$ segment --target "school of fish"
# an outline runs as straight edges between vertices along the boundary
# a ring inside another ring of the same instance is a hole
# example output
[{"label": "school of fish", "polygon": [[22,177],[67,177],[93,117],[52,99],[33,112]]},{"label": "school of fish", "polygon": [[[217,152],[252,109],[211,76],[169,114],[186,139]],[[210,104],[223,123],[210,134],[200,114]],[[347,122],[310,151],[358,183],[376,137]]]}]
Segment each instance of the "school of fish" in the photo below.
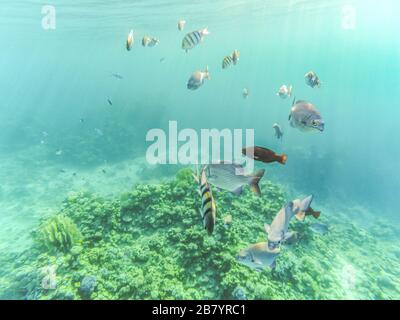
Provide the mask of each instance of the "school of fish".
[{"label": "school of fish", "polygon": [[[265,174],[264,169],[253,172],[246,172],[243,164],[220,161],[219,163],[206,165],[201,168],[197,167],[196,172],[193,176],[198,186],[199,200],[198,210],[203,227],[210,236],[214,233],[217,219],[217,204],[213,194],[213,187],[218,191],[224,190],[238,197],[242,196],[244,188],[249,187],[258,197],[262,197],[262,192],[259,184]],[[265,223],[266,241],[252,244],[241,250],[236,257],[237,262],[257,271],[262,271],[266,267],[274,268],[275,267],[283,245],[297,242],[299,236],[296,232],[290,231],[290,223],[294,217],[299,221],[304,221],[308,215],[317,219],[321,216],[321,211],[316,211],[310,207],[315,196],[311,195],[301,199],[297,199],[287,202],[280,210],[270,224]],[[325,128],[325,123],[318,109],[309,101],[293,99],[288,120],[291,127],[303,132],[323,132]],[[263,146],[248,146],[242,150],[243,158],[251,159],[261,164],[267,165],[274,163],[285,165],[288,158],[286,154],[279,154]],[[187,53],[199,46],[210,33],[207,27],[188,32],[182,39],[181,48]],[[197,90],[204,85],[205,80],[211,80],[208,66],[203,70],[194,71],[187,81],[187,90]],[[222,59],[222,70],[238,65],[240,53],[237,49]],[[304,77],[306,85],[312,88],[320,88],[322,83],[315,71],[306,72]],[[293,85],[282,85],[276,95],[282,99],[290,98],[294,91]],[[142,39],[142,47],[154,47],[160,44],[160,39],[145,34]],[[313,223],[310,228],[315,234],[324,235],[329,231],[329,227],[321,223]],[[130,30],[125,45],[127,51],[131,51],[135,42],[134,30]],[[282,126],[278,123],[274,123],[272,127],[276,138],[282,141],[284,133]],[[228,229],[235,221],[231,214],[223,217],[224,227]],[[186,27],[188,21],[181,19],[177,23],[178,30],[183,31]],[[247,87],[242,90],[242,98],[248,99],[251,91]],[[123,76],[116,74],[111,75],[121,81]],[[99,129],[95,129],[98,135],[104,135]],[[56,155],[60,156],[63,150],[57,150]],[[114,105],[108,97],[109,106]],[[161,58],[161,62],[166,58]]]}]

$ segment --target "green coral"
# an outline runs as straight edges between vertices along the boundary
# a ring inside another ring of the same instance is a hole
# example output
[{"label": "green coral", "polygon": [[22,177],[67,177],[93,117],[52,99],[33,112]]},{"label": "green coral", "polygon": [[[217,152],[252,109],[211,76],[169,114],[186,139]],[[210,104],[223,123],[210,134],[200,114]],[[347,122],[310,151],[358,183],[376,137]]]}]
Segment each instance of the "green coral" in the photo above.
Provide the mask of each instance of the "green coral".
[{"label": "green coral", "polygon": [[[6,282],[0,272],[0,282],[6,289],[15,291],[19,288],[27,288],[16,298],[39,299],[82,299],[79,290],[82,280],[87,276],[96,276],[96,287],[90,299],[308,299],[395,299],[400,297],[398,248],[391,243],[386,244],[379,242],[366,230],[348,221],[345,216],[338,212],[333,215],[323,214],[321,222],[334,225],[326,236],[315,235],[308,227],[314,221],[309,218],[304,222],[292,221],[290,228],[300,235],[298,243],[283,247],[276,269],[257,272],[237,263],[235,258],[239,250],[249,245],[267,239],[262,225],[271,222],[277,212],[288,199],[277,185],[264,181],[261,186],[263,197],[256,197],[247,187],[240,198],[225,192],[214,192],[217,205],[217,219],[215,231],[211,237],[204,231],[197,209],[201,202],[197,191],[198,187],[192,176],[192,169],[180,170],[175,180],[154,184],[139,184],[116,199],[104,199],[88,193],[71,194],[63,203],[61,213],[40,226],[38,231],[46,230],[45,235],[54,234],[54,224],[58,230],[72,230],[70,226],[76,224],[82,232],[82,243],[66,241],[69,245],[65,246],[64,237],[54,236],[50,238],[64,241],[49,242],[50,247],[70,247],[61,254],[48,250],[48,246],[40,246],[27,251],[16,259]],[[49,265],[57,269],[57,287],[54,291],[40,289],[41,274],[37,271]],[[222,217],[229,214],[234,218],[229,228],[225,228]],[[54,223],[60,219],[70,223],[65,224]]]},{"label": "green coral", "polygon": [[56,215],[43,222],[37,231],[35,236],[38,244],[44,247],[51,252],[59,251],[62,252],[66,252],[70,251],[73,246],[79,242],[81,238],[81,234],[76,224],[70,218],[60,214]]}]

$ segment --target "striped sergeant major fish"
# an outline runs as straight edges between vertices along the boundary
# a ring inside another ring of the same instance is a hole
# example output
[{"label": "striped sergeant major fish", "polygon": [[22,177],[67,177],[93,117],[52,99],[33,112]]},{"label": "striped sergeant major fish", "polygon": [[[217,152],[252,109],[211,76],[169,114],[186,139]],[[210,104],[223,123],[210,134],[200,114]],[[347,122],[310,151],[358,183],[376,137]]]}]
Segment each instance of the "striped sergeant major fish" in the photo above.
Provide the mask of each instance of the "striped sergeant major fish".
[{"label": "striped sergeant major fish", "polygon": [[187,52],[192,49],[196,46],[203,41],[205,35],[209,35],[209,33],[208,28],[203,28],[205,29],[194,31],[189,33],[183,38],[182,43],[182,49],[186,51]]},{"label": "striped sergeant major fish", "polygon": [[206,167],[203,167],[200,176],[197,167],[197,175],[192,174],[194,178],[199,185],[199,194],[201,195],[202,203],[201,207],[199,211],[203,221],[204,230],[205,228],[210,236],[213,233],[216,220],[216,206],[215,201],[213,197],[211,187],[207,180],[206,171]]},{"label": "striped sergeant major fish", "polygon": [[241,53],[237,50],[234,50],[232,54],[228,56],[226,56],[223,60],[222,64],[222,68],[225,69],[229,67],[232,63],[235,65],[236,65],[239,60],[240,54]]}]

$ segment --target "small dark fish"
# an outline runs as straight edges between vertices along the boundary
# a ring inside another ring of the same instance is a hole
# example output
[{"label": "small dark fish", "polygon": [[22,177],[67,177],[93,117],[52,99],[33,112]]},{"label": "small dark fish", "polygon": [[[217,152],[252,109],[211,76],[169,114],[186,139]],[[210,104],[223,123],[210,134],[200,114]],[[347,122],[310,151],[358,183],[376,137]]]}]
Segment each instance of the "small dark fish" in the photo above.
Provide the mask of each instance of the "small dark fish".
[{"label": "small dark fish", "polygon": [[310,207],[309,207],[307,211],[305,213],[306,216],[312,216],[316,219],[318,219],[320,217],[321,213],[321,211],[316,211]]},{"label": "small dark fish", "polygon": [[105,174],[107,173],[105,169],[102,169],[102,173]]},{"label": "small dark fish", "polygon": [[119,74],[115,73],[112,73],[114,74],[110,74],[115,78],[121,80],[123,79],[123,76]]},{"label": "small dark fish", "polygon": [[110,106],[114,105],[113,104],[111,100],[111,99],[108,98],[107,100]]},{"label": "small dark fish", "polygon": [[73,175],[74,177],[78,174],[74,172],[72,175]]},{"label": "small dark fish", "polygon": [[312,223],[314,224],[310,225],[310,229],[314,232],[321,235],[326,235],[329,231],[329,227],[327,225],[320,223]]},{"label": "small dark fish", "polygon": [[84,117],[83,119],[82,117],[80,120],[80,123],[84,123],[85,121]]},{"label": "small dark fish", "polygon": [[160,58],[160,63],[164,62],[165,60],[164,56],[163,58]]},{"label": "small dark fish", "polygon": [[311,72],[306,73],[305,77],[305,81],[307,85],[313,88],[317,87],[320,88],[322,83],[317,75],[314,71],[309,71]]},{"label": "small dark fish", "polygon": [[61,173],[65,173],[67,172],[63,169],[60,169],[59,172]]},{"label": "small dark fish", "polygon": [[280,125],[276,123],[273,126],[274,131],[275,129],[275,136],[277,139],[281,139],[282,141],[283,135],[284,134],[282,129]]},{"label": "small dark fish", "polygon": [[281,155],[276,154],[276,153],[271,150],[265,148],[259,147],[250,147],[248,148],[243,148],[242,151],[243,154],[257,161],[260,161],[264,163],[270,163],[277,162],[283,165],[286,164],[287,157],[285,154]]}]

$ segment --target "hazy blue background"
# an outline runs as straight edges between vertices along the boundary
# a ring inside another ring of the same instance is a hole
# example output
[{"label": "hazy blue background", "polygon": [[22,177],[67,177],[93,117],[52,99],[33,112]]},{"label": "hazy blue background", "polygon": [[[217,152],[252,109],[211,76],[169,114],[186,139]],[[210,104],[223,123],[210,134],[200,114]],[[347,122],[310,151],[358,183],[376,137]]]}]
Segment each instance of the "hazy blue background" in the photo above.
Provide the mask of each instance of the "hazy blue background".
[{"label": "hazy blue background", "polygon": [[[398,121],[399,116],[400,42],[398,35],[400,4],[398,0],[322,1],[235,0],[171,1],[151,0],[129,1],[49,1],[57,10],[56,30],[43,30],[41,26],[43,1],[2,1],[0,8],[0,133],[0,157],[11,164],[17,158],[16,167],[0,166],[2,201],[13,201],[17,206],[0,213],[7,223],[2,223],[2,234],[13,223],[24,223],[27,212],[17,220],[7,219],[10,215],[19,213],[35,199],[4,191],[21,169],[21,185],[29,181],[40,185],[41,181],[30,174],[34,169],[45,175],[49,163],[61,160],[53,155],[57,147],[76,153],[85,151],[89,144],[74,148],[81,135],[79,118],[85,118],[86,129],[100,128],[106,136],[114,136],[106,143],[135,149],[135,157],[144,156],[144,151],[145,137],[148,128],[168,126],[168,120],[178,120],[179,128],[255,128],[257,144],[270,147],[288,154],[287,167],[271,166],[266,176],[303,193],[315,193],[317,201],[344,206],[361,205],[375,215],[399,221],[398,200],[400,185],[400,157]],[[327,124],[325,133],[305,134],[289,127],[287,120],[292,99],[282,100],[275,95],[281,84],[293,84],[296,97],[314,102]],[[184,33],[208,26],[210,34],[200,46],[186,54],[180,47]],[[193,71],[203,69],[208,65],[212,79],[196,92],[186,90],[186,82]],[[353,5],[356,11],[356,26],[354,30],[342,29],[342,10],[344,5]],[[221,68],[221,59],[235,49],[241,50],[241,58],[238,66],[225,70]],[[48,132],[51,148],[42,153],[19,154],[40,143],[42,130]],[[320,90],[305,86],[304,73],[315,69],[324,84]],[[160,38],[161,44],[154,48],[143,48],[140,43],[144,33]],[[272,126],[273,122],[282,123],[285,133],[283,143],[274,140]],[[130,29],[134,30],[136,41],[131,53],[126,51],[124,44]],[[67,184],[64,189],[47,189],[62,199],[70,188]],[[178,32],[176,24],[181,17],[187,21],[185,32]],[[241,95],[243,87],[250,88],[250,97],[245,101]],[[134,155],[123,153],[117,161],[132,160]],[[110,73],[118,73],[124,76],[122,82],[113,78]],[[82,163],[73,161],[68,164],[78,171]],[[108,106],[107,97],[113,100],[113,107]],[[33,195],[44,191],[30,189]],[[68,140],[68,136],[75,136],[74,143]],[[123,135],[126,129],[135,135]],[[96,141],[100,149],[103,142]]]}]

